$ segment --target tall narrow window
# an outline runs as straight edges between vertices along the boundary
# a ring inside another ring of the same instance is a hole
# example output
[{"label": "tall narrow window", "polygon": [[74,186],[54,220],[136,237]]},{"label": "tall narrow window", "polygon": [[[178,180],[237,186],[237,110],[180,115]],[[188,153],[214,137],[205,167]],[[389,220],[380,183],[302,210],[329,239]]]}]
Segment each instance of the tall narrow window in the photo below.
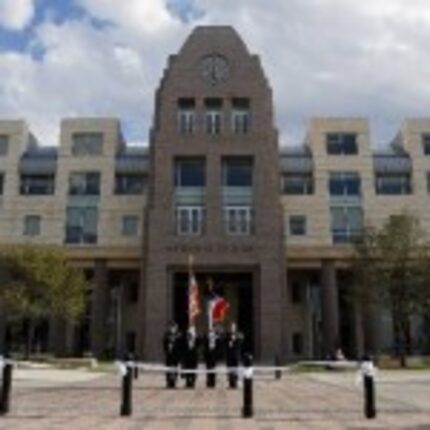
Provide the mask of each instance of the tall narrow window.
[{"label": "tall narrow window", "polygon": [[195,100],[192,98],[180,98],[178,101],[178,129],[179,133],[184,134],[193,134],[195,127]]},{"label": "tall narrow window", "polygon": [[0,172],[0,195],[3,195],[4,189],[4,173]]},{"label": "tall narrow window", "polygon": [[234,98],[232,101],[232,126],[234,134],[247,134],[249,130],[250,126],[250,103],[249,99],[245,98]]},{"label": "tall narrow window", "polygon": [[222,127],[222,99],[218,98],[209,98],[205,100],[205,107],[206,111],[205,116],[205,123],[206,133],[212,135],[217,135],[221,133]]},{"label": "tall narrow window", "polygon": [[175,160],[175,174],[174,178],[175,192],[175,221],[176,233],[179,235],[200,235],[204,233],[205,213],[205,207],[204,194],[206,182],[205,171],[205,160],[202,158],[179,158]]}]

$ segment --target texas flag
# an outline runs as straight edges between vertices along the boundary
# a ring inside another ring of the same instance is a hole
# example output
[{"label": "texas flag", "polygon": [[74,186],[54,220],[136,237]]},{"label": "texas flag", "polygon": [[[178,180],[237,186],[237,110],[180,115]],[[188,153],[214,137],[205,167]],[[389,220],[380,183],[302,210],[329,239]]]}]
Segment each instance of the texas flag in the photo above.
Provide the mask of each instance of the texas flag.
[{"label": "texas flag", "polygon": [[220,322],[224,321],[225,317],[230,305],[224,298],[219,296],[216,296],[210,300],[208,305],[208,309],[209,321],[210,328],[212,328],[214,322]]},{"label": "texas flag", "polygon": [[189,321],[190,325],[194,325],[195,319],[200,312],[199,298],[198,285],[194,274],[190,273],[188,292],[188,311]]}]

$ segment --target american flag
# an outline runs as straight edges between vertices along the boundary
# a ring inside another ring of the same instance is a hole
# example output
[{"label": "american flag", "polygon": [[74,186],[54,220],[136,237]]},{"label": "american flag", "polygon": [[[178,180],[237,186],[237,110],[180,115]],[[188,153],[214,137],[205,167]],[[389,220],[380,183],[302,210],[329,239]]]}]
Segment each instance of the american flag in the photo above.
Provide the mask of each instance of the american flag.
[{"label": "american flag", "polygon": [[196,317],[200,312],[199,298],[198,285],[195,277],[193,273],[190,273],[189,277],[188,300],[188,310],[189,322],[192,326]]}]

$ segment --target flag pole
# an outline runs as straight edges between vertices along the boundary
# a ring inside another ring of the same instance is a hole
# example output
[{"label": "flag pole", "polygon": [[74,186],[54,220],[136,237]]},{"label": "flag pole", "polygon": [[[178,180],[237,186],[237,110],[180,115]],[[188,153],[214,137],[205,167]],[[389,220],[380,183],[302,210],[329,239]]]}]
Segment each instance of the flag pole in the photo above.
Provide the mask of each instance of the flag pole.
[{"label": "flag pole", "polygon": [[187,308],[188,314],[188,319],[189,326],[190,328],[193,324],[193,320],[192,313],[190,310],[190,306],[191,286],[191,281],[193,274],[193,265],[194,259],[193,254],[189,254],[188,257],[188,272],[189,276],[188,283],[188,310]]},{"label": "flag pole", "polygon": [[209,279],[208,280],[209,286],[208,284],[209,290],[209,298],[207,306],[208,320],[208,328],[210,332],[213,328],[213,323],[212,308],[213,302],[212,304],[212,299],[211,295],[213,292],[213,286],[212,281],[213,280]]}]

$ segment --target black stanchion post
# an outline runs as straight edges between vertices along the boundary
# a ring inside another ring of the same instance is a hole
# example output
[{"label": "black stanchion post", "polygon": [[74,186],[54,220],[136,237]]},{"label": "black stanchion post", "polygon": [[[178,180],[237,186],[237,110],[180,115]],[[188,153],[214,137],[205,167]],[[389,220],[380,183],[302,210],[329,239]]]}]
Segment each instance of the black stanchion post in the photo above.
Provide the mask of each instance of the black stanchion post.
[{"label": "black stanchion post", "polygon": [[282,376],[282,373],[280,369],[279,370],[280,364],[280,360],[278,355],[276,355],[275,360],[275,366],[277,369],[275,371],[275,378],[276,380],[280,380]]},{"label": "black stanchion post", "polygon": [[250,354],[246,354],[243,361],[244,365],[243,378],[243,399],[242,418],[253,418],[253,378],[252,357]]},{"label": "black stanchion post", "polygon": [[368,419],[373,419],[376,417],[375,394],[374,379],[373,375],[364,375],[363,380],[364,384],[365,400],[365,417]]},{"label": "black stanchion post", "polygon": [[375,376],[375,368],[373,363],[369,355],[365,355],[361,364],[361,372],[363,380],[364,390],[364,414],[367,419],[374,419],[376,416],[376,407],[375,384],[374,378]]},{"label": "black stanchion post", "polygon": [[10,396],[12,384],[12,363],[5,363],[3,367],[2,374],[2,384],[0,396],[0,415],[4,415],[8,413],[10,408]]},{"label": "black stanchion post", "polygon": [[122,380],[122,392],[121,401],[120,416],[131,416],[132,412],[132,388],[133,370],[133,366],[129,363],[124,363],[125,369],[123,373]]}]

